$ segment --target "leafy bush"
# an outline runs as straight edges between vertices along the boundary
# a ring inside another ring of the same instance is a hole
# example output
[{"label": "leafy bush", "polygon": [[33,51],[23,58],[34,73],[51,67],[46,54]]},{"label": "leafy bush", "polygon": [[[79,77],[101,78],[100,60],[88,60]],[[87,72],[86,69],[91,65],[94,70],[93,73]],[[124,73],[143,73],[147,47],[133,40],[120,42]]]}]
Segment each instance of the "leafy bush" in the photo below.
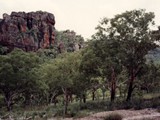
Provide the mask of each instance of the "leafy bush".
[{"label": "leafy bush", "polygon": [[89,110],[100,111],[107,110],[110,103],[111,102],[105,101],[89,101],[85,103],[82,103],[80,106],[80,110],[88,109]]},{"label": "leafy bush", "polygon": [[104,116],[104,120],[122,120],[123,117],[121,117],[123,116],[117,113],[111,113],[111,114],[106,116],[105,118]]},{"label": "leafy bush", "polygon": [[68,111],[68,115],[69,113],[71,117],[75,117],[77,114],[78,112],[79,114],[80,108],[78,104],[73,104],[69,106]]}]

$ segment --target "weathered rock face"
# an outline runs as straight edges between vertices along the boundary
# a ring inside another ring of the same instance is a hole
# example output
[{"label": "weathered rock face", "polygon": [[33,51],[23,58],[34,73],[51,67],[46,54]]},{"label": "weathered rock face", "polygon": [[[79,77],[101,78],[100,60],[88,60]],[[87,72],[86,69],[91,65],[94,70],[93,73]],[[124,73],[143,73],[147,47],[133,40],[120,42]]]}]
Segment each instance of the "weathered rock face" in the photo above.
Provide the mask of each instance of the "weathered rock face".
[{"label": "weathered rock face", "polygon": [[6,46],[10,49],[12,49],[15,47],[21,48],[22,49],[26,51],[35,51],[40,48],[44,48],[49,47],[53,44],[54,40],[54,32],[55,28],[54,27],[55,23],[55,19],[53,14],[45,12],[39,11],[35,12],[31,12],[27,13],[23,12],[12,12],[11,15],[3,14],[3,19],[0,19],[0,45],[5,46]]}]

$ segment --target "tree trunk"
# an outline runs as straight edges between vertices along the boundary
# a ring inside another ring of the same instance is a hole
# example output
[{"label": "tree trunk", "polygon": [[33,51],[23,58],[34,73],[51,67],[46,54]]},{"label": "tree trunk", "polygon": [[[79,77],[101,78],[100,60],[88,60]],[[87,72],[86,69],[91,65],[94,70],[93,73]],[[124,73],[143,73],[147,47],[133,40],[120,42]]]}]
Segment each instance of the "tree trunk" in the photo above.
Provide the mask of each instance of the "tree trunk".
[{"label": "tree trunk", "polygon": [[10,111],[11,111],[11,101],[6,101],[7,106],[7,110]]},{"label": "tree trunk", "polygon": [[113,102],[115,98],[115,91],[114,87],[112,87],[111,92],[111,102]]},{"label": "tree trunk", "polygon": [[82,102],[82,96],[80,96],[80,105]]},{"label": "tree trunk", "polygon": [[11,95],[8,93],[6,93],[5,96],[5,100],[6,106],[8,111],[11,111],[12,102],[11,99]]},{"label": "tree trunk", "polygon": [[68,100],[71,104],[73,101],[72,93],[69,93],[68,96]]},{"label": "tree trunk", "polygon": [[105,99],[105,95],[106,89],[104,85],[103,85],[101,89],[102,93],[102,99],[104,100]]},{"label": "tree trunk", "polygon": [[104,101],[105,97],[105,91],[102,91],[102,94],[103,98],[102,98]]},{"label": "tree trunk", "polygon": [[120,84],[119,89],[119,93],[121,98],[123,95],[121,94],[123,94],[122,90],[122,86]]},{"label": "tree trunk", "polygon": [[134,71],[133,69],[132,71],[131,78],[129,82],[129,85],[127,97],[126,101],[130,101],[132,95],[133,89],[133,82],[135,78]]},{"label": "tree trunk", "polygon": [[54,92],[50,94],[49,98],[49,102],[50,104],[54,103],[55,106],[58,101],[56,99],[58,91],[54,91]]},{"label": "tree trunk", "polygon": [[25,95],[25,99],[24,103],[25,107],[28,106],[32,105],[31,104],[30,93],[25,93],[24,97]]},{"label": "tree trunk", "polygon": [[86,103],[86,96],[87,95],[83,94],[83,103]]},{"label": "tree trunk", "polygon": [[64,115],[68,114],[67,113],[68,103],[68,93],[67,88],[63,88],[65,89],[62,89],[64,93]]},{"label": "tree trunk", "polygon": [[112,68],[112,73],[111,80],[112,78],[111,83],[111,102],[113,102],[115,98],[115,93],[116,95],[115,91],[116,93],[116,81],[114,68],[112,66],[111,70]]},{"label": "tree trunk", "polygon": [[131,80],[129,84],[128,92],[126,101],[130,101],[133,89],[133,80]]},{"label": "tree trunk", "polygon": [[92,99],[94,102],[95,98],[95,89],[93,87],[92,94]]}]

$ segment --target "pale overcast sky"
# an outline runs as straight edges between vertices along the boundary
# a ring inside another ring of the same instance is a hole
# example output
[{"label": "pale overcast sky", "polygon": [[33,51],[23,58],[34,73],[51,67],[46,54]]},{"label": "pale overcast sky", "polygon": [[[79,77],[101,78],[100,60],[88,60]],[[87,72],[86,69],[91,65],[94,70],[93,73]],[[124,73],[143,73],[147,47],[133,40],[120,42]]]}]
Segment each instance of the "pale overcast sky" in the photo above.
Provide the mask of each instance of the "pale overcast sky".
[{"label": "pale overcast sky", "polygon": [[156,16],[155,20],[156,24],[160,24],[160,0],[0,0],[0,18],[2,18],[2,14],[4,13],[8,13],[9,14],[13,11],[23,11],[27,12],[36,11],[40,10],[49,12],[54,14],[55,15],[56,23],[55,27],[59,30],[64,30],[68,29],[73,30],[78,34],[81,34],[83,37],[88,38],[93,34],[95,33],[95,28],[98,24],[101,18],[106,17],[110,18],[117,14],[121,13],[127,10],[140,9],[145,9],[148,11],[154,12]]}]

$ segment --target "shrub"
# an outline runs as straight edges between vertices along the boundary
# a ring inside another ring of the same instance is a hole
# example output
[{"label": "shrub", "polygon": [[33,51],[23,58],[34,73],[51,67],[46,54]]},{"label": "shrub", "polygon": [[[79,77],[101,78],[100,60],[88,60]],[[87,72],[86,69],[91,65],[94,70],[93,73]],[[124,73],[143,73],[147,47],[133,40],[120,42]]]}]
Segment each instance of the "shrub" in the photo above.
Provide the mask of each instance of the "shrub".
[{"label": "shrub", "polygon": [[110,114],[105,117],[104,116],[104,120],[122,120],[123,116],[122,118],[122,115],[116,113],[112,113]]}]

